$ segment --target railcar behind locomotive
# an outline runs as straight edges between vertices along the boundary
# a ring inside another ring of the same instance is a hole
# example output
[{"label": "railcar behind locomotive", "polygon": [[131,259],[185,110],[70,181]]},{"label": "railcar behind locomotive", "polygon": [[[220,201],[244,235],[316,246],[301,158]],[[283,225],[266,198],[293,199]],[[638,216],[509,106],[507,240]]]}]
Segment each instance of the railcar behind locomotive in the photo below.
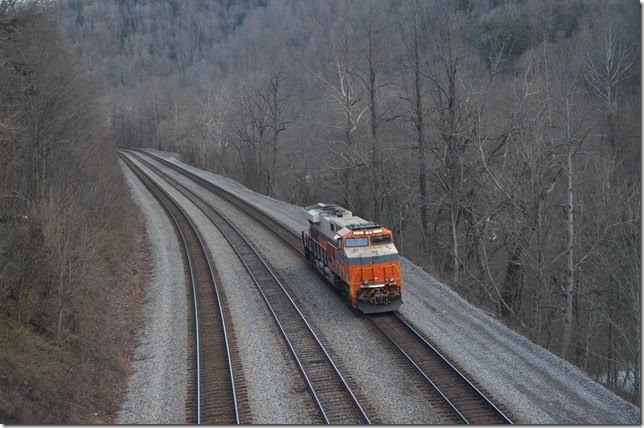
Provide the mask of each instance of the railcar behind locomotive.
[{"label": "railcar behind locomotive", "polygon": [[320,203],[306,208],[309,230],[301,232],[306,257],[325,278],[346,296],[353,307],[364,313],[377,313],[397,310],[401,304],[402,278],[398,253],[393,241],[393,233],[382,226],[355,216],[349,211],[339,206]]}]

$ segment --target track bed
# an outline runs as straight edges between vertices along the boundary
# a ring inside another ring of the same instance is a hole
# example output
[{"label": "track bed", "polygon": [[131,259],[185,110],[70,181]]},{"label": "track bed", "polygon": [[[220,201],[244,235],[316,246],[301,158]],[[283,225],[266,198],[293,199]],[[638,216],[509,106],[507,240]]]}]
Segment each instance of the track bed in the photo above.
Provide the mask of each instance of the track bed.
[{"label": "track bed", "polygon": [[[512,423],[507,410],[498,406],[463,373],[456,368],[439,350],[413,328],[408,322],[403,320],[395,313],[368,316],[376,329],[389,341],[407,363],[407,373],[416,378],[416,383],[424,384],[434,393],[428,395],[433,404],[440,400],[443,409],[442,414],[452,423],[502,424]],[[143,151],[148,156],[206,188],[231,203],[278,237],[305,261],[300,236],[251,204],[195,174],[188,171],[158,156]]]},{"label": "track bed", "polygon": [[[174,225],[181,244],[187,268],[192,305],[191,335],[194,339],[192,349],[194,356],[189,367],[193,378],[194,386],[189,394],[186,405],[190,423],[230,424],[250,421],[246,410],[243,379],[235,373],[241,373],[238,357],[222,305],[214,270],[199,232],[184,211],[158,186],[126,156],[122,154],[122,159],[162,206]],[[240,407],[238,393],[243,399]]]}]

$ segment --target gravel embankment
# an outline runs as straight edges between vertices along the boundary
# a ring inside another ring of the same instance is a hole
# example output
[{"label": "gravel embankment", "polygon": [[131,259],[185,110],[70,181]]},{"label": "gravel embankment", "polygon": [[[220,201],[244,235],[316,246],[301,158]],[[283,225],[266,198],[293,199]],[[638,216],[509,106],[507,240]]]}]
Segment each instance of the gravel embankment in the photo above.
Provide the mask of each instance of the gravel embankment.
[{"label": "gravel embankment", "polygon": [[[511,410],[520,423],[607,424],[639,424],[641,420],[640,409],[623,400],[570,364],[511,330],[465,301],[448,287],[438,281],[403,257],[402,266],[406,281],[404,303],[399,311],[437,344],[464,369],[475,376],[477,381]],[[353,336],[344,322],[351,322],[340,313],[338,297],[330,296],[327,303],[328,289],[309,279],[300,266],[285,264],[282,268],[294,279],[301,278],[301,285],[317,292],[314,299],[303,293],[302,299],[308,307],[323,314],[323,325],[331,325],[338,330],[331,336],[338,346],[346,348],[349,354],[353,348],[361,348],[360,342],[346,339]],[[188,166],[173,157],[166,157],[171,161],[237,194],[298,232],[307,226],[303,208],[258,194],[229,179]],[[264,246],[262,240],[256,240],[258,246],[278,255],[281,247]],[[249,233],[261,233],[248,224]]]},{"label": "gravel embankment", "polygon": [[379,422],[403,424],[436,424],[446,422],[437,415],[437,409],[430,405],[425,397],[427,387],[416,385],[400,366],[402,361],[381,336],[375,333],[373,326],[368,320],[357,316],[306,264],[292,261],[297,260],[287,247],[274,235],[239,213],[237,209],[183,176],[157,163],[160,168],[216,206],[242,229],[253,241],[257,247],[290,287],[293,296],[318,334],[322,335],[325,343],[343,369],[343,374],[358,379],[363,395],[368,398]]},{"label": "gravel embankment", "polygon": [[[180,193],[152,173],[153,180],[161,185],[186,211],[201,233],[214,261],[215,268],[218,272],[221,287],[231,315],[246,381],[248,399],[254,424],[317,424],[321,423],[314,404],[306,389],[297,367],[287,351],[262,298],[249,276],[223,236],[199,209]],[[137,161],[133,159],[136,164],[143,167],[146,172],[151,172]]]},{"label": "gravel embankment", "polygon": [[145,216],[146,232],[147,240],[151,248],[152,262],[152,271],[149,277],[142,309],[142,320],[141,327],[137,334],[139,342],[135,350],[132,363],[132,375],[128,383],[126,396],[122,407],[116,417],[116,423],[125,424],[185,424],[185,406],[187,378],[187,326],[188,312],[183,264],[179,245],[172,225],[161,207],[154,198],[126,166],[121,161],[121,166],[133,198]]}]

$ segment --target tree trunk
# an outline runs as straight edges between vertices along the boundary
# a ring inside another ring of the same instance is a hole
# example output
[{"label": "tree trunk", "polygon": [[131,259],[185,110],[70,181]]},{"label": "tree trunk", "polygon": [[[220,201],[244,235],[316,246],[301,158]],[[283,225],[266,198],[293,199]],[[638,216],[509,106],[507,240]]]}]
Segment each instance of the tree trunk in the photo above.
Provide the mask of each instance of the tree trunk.
[{"label": "tree trunk", "polygon": [[163,151],[163,147],[161,142],[160,133],[160,120],[158,100],[158,96],[155,88],[154,99],[154,117],[155,133],[156,143],[158,150]]},{"label": "tree trunk", "polygon": [[[277,161],[278,133],[279,132],[274,131],[272,140],[271,165],[271,170],[269,174],[268,187],[268,196],[275,196],[275,180]],[[278,129],[276,124],[274,129]]]},{"label": "tree trunk", "polygon": [[370,53],[370,76],[369,93],[370,101],[371,127],[371,186],[372,190],[371,195],[371,202],[374,221],[380,222],[381,213],[380,200],[380,184],[379,175],[381,172],[379,163],[378,148],[377,98],[376,91],[376,74],[372,64],[372,59]]},{"label": "tree trunk", "polygon": [[561,345],[561,356],[565,358],[570,343],[572,331],[573,313],[574,274],[574,255],[573,251],[574,239],[573,193],[573,181],[572,158],[572,148],[569,148],[567,159],[568,169],[568,218],[567,222],[568,230],[568,247],[567,270],[567,281],[565,291],[565,310],[563,331]]},{"label": "tree trunk", "polygon": [[523,269],[521,263],[521,247],[519,243],[516,243],[510,256],[506,272],[506,276],[500,291],[502,302],[499,302],[500,314],[503,318],[509,317],[516,308],[520,292],[520,284],[522,280]]},{"label": "tree trunk", "polygon": [[380,201],[381,185],[380,181],[381,167],[379,164],[378,123],[377,88],[377,72],[374,55],[373,36],[372,29],[370,24],[368,36],[368,40],[369,46],[367,54],[368,66],[368,85],[369,99],[371,142],[371,165],[370,169],[371,175],[370,179],[371,183],[371,188],[370,203],[372,210],[372,217],[376,223],[381,221],[381,210]]},{"label": "tree trunk", "polygon": [[[347,155],[347,164],[345,168],[343,168],[341,176],[342,176],[343,196],[343,206],[349,209],[352,209],[351,196],[352,166],[348,160],[352,157],[352,139],[351,132],[352,126],[350,110],[346,109],[346,119],[345,140]],[[347,107],[350,107],[350,103],[347,102]]]},{"label": "tree trunk", "polygon": [[612,158],[617,159],[616,129],[615,118],[613,113],[609,111],[607,115],[608,129],[608,133],[609,153]]},{"label": "tree trunk", "polygon": [[452,280],[454,288],[457,288],[459,284],[459,254],[457,234],[458,208],[452,207],[450,215],[451,221],[452,236],[453,256],[453,276]]},{"label": "tree trunk", "polygon": [[421,228],[421,258],[428,258],[428,263],[431,271],[433,266],[431,257],[430,244],[430,240],[427,233],[428,223],[428,205],[426,164],[425,141],[425,135],[423,115],[423,108],[420,75],[420,62],[418,41],[419,35],[420,17],[417,3],[416,2],[414,34],[414,70],[416,105],[416,119],[418,150],[419,184],[419,188]]},{"label": "tree trunk", "polygon": [[607,346],[608,346],[607,355],[606,382],[610,389],[614,389],[616,381],[615,377],[613,375],[614,370],[613,370],[615,354],[614,350],[613,339],[612,311],[612,307],[609,302],[608,308],[609,307],[608,337],[608,341]]}]

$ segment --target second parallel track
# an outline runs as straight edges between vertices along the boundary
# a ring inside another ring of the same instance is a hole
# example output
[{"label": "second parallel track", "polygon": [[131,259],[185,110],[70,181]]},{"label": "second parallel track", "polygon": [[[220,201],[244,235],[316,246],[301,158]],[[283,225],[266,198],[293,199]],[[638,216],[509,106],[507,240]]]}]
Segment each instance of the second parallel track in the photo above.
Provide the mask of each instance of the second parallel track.
[{"label": "second parallel track", "polygon": [[[411,324],[396,313],[386,313],[369,317],[378,331],[382,333],[415,369],[419,375],[440,395],[452,420],[463,423],[490,424],[512,424],[511,420],[501,408],[493,403],[482,390],[440,352],[438,348],[416,330]],[[273,233],[287,244],[304,259],[304,254],[299,235],[251,204],[205,179],[158,156],[147,152],[141,152],[208,189],[237,207]]]},{"label": "second parallel track", "polygon": [[196,205],[223,235],[251,277],[267,306],[312,395],[323,421],[330,424],[358,424],[371,423],[368,416],[320,340],[285,288],[281,281],[243,233],[224,215],[209,203],[136,154],[130,154]]}]

